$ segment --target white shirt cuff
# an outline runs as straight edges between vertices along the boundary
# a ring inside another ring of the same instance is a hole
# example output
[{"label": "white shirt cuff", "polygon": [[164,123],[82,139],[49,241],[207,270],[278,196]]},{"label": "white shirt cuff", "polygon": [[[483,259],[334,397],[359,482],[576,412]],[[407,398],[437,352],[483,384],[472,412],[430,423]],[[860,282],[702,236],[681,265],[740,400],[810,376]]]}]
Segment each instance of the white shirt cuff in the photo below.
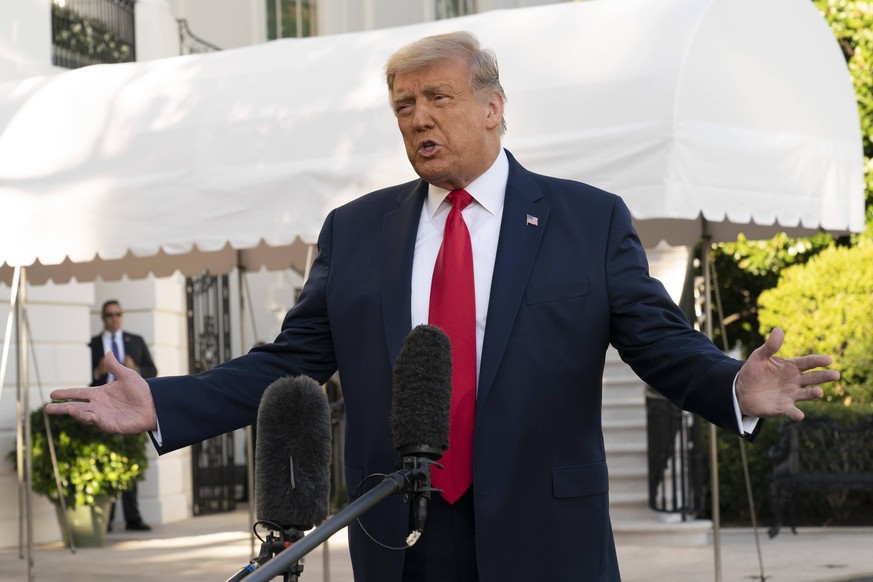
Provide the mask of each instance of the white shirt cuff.
[{"label": "white shirt cuff", "polygon": [[737,426],[741,435],[751,435],[754,431],[760,419],[759,417],[746,415],[742,415],[739,405],[736,393],[736,384],[738,375],[734,377],[732,394],[734,409],[737,422]]},{"label": "white shirt cuff", "polygon": [[156,419],[156,425],[157,427],[155,431],[148,431],[158,446],[163,446],[159,420],[160,419]]}]

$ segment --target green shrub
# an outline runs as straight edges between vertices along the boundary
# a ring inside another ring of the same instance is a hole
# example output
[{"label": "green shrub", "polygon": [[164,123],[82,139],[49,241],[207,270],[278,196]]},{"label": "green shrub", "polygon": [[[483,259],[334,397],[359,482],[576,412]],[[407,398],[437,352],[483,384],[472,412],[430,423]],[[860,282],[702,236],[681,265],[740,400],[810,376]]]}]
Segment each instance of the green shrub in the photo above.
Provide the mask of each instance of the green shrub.
[{"label": "green shrub", "polygon": [[759,318],[762,334],[766,335],[773,327],[781,326],[786,330],[785,343],[779,355],[790,358],[815,352],[834,356],[834,367],[841,371],[841,380],[823,386],[827,401],[841,401],[845,404],[873,402],[873,270],[873,243],[862,240],[854,247],[833,247],[825,250],[805,264],[785,269],[777,286],[762,293],[759,299]]},{"label": "green shrub", "polygon": [[[66,504],[70,507],[94,505],[95,498],[106,496],[116,498],[123,491],[129,489],[136,480],[141,479],[147,467],[145,448],[145,434],[129,435],[107,434],[92,426],[83,424],[67,416],[49,416],[62,489]],[[58,497],[45,425],[43,408],[31,412],[33,491],[57,503]],[[16,453],[13,449],[6,457],[14,465],[16,461]]]},{"label": "green shrub", "polygon": [[53,44],[57,47],[66,49],[74,53],[88,57],[99,58],[108,63],[132,62],[132,47],[109,30],[106,23],[100,19],[82,15],[73,9],[52,3],[52,16],[56,23],[64,23],[60,26],[53,26]]}]

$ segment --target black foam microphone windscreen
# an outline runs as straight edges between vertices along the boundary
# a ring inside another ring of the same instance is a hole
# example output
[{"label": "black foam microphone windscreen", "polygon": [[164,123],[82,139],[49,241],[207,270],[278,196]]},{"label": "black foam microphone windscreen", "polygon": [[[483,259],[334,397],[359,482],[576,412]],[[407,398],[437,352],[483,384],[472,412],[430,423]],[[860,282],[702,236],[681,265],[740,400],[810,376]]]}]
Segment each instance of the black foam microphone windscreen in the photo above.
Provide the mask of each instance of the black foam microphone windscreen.
[{"label": "black foam microphone windscreen", "polygon": [[412,330],[405,340],[393,371],[392,429],[395,449],[403,456],[421,456],[437,460],[448,447],[449,417],[452,385],[451,381],[452,373],[451,347],[448,337],[441,329],[430,325],[419,325]]},{"label": "black foam microphone windscreen", "polygon": [[274,522],[285,529],[307,530],[320,523],[327,517],[330,486],[331,434],[328,402],[324,391],[318,383],[306,376],[280,378],[272,383],[263,394],[258,411],[257,424],[255,481],[257,520]]}]

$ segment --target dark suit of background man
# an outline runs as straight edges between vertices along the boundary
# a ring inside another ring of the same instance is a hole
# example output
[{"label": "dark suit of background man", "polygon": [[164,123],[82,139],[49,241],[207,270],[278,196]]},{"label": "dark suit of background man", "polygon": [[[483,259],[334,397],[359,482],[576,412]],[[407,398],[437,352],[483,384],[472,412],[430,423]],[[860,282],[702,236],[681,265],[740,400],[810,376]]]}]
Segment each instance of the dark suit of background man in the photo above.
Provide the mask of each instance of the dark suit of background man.
[{"label": "dark suit of background man", "polygon": [[[155,378],[157,371],[145,341],[141,336],[122,331],[123,312],[120,303],[115,300],[109,300],[103,304],[101,313],[104,329],[102,333],[91,338],[92,381],[91,386],[99,386],[115,381],[115,376],[107,370],[105,356],[106,352],[118,352],[116,357],[128,368],[136,371],[144,378]],[[127,530],[144,531],[152,529],[142,520],[138,506],[136,481],[129,490],[122,492],[122,505]],[[115,505],[113,504],[109,520],[110,529],[114,517]],[[117,343],[113,349],[113,341]]]},{"label": "dark suit of background man", "polygon": [[[54,399],[89,399],[49,405],[50,413],[67,414],[114,432],[150,431],[161,454],[253,422],[262,391],[279,376],[303,373],[323,383],[339,369],[348,419],[345,458],[348,489],[354,497],[365,476],[393,471],[398,458],[392,443],[390,420],[392,366],[412,326],[429,321],[440,248],[459,232],[458,213],[469,231],[475,292],[474,339],[475,426],[472,438],[472,485],[453,503],[433,496],[423,537],[408,551],[392,551],[378,545],[401,546],[409,531],[409,508],[399,496],[380,503],[361,520],[370,537],[356,524],[350,525],[350,549],[357,582],[511,582],[521,580],[580,582],[620,579],[609,515],[607,464],[601,427],[602,377],[606,350],[610,342],[641,378],[681,406],[736,434],[752,433],[759,417],[781,415],[802,419],[794,402],[822,396],[817,384],[838,378],[837,371],[812,369],[831,363],[825,355],[786,360],[774,357],[785,337],[779,329],[744,363],[723,355],[706,337],[692,330],[659,282],[649,276],[645,254],[622,199],[585,184],[538,175],[525,169],[502,146],[504,99],[494,56],[466,32],[423,39],[397,51],[386,65],[389,94],[410,162],[421,179],[368,194],[329,213],[318,240],[319,252],[298,303],[288,312],[277,340],[203,374],[145,380],[110,361],[121,380],[100,390],[62,389],[51,392]],[[446,200],[460,197],[463,188],[474,200],[461,211]]]}]

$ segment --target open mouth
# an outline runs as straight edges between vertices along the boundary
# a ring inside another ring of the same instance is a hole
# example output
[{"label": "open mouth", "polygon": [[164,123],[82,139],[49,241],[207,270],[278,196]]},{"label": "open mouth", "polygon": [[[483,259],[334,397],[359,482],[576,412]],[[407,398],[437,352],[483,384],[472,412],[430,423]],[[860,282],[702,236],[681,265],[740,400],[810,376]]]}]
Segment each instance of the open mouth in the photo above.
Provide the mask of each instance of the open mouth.
[{"label": "open mouth", "polygon": [[437,144],[431,141],[423,141],[419,146],[418,150],[420,154],[424,155],[428,155],[433,154],[436,150]]}]

